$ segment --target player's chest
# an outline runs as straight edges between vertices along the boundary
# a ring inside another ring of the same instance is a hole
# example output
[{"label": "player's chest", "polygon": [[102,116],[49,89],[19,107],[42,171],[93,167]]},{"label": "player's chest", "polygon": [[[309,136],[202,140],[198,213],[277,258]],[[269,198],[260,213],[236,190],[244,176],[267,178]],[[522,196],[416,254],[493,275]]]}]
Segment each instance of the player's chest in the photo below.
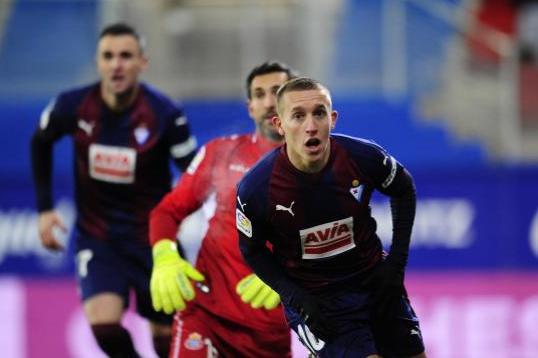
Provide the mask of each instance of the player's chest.
[{"label": "player's chest", "polygon": [[216,192],[221,195],[225,196],[225,200],[231,198],[235,201],[236,191],[236,187],[241,179],[259,159],[261,155],[256,151],[258,150],[245,148],[241,150],[232,152],[234,154],[227,155],[218,153],[215,166],[212,174],[213,182],[216,188]]},{"label": "player's chest", "polygon": [[279,188],[273,188],[270,202],[268,208],[272,227],[276,229],[276,235],[283,244],[293,250],[299,250],[304,259],[311,259],[329,257],[354,248],[358,242],[354,238],[361,229],[361,225],[366,225],[370,217],[369,201],[373,190],[372,186],[358,176],[353,174],[339,179],[331,178],[313,183],[298,182],[286,186],[281,184]]},{"label": "player's chest", "polygon": [[75,130],[73,136],[78,160],[88,171],[90,177],[101,181],[126,184],[135,182],[136,169],[152,163],[151,157],[158,147],[161,140],[161,134],[155,122],[148,121],[142,116],[136,114],[110,117],[103,117],[87,115],[77,117]]},{"label": "player's chest", "polygon": [[120,147],[129,147],[139,151],[146,150],[156,143],[161,136],[162,129],[160,123],[154,115],[146,111],[141,111],[127,112],[120,115],[113,114],[102,111],[98,113],[86,110],[81,110],[75,115],[73,126],[73,137],[77,146],[81,148],[88,147],[94,143],[111,146]]}]

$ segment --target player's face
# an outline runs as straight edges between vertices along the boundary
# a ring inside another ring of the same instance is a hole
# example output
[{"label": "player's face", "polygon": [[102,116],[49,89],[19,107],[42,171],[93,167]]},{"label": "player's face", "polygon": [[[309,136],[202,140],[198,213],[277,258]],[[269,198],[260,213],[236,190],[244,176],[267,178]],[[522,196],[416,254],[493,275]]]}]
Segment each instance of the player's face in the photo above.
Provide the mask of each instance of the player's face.
[{"label": "player's face", "polygon": [[293,91],[285,93],[281,99],[281,113],[275,120],[275,124],[280,132],[285,138],[288,156],[292,164],[298,169],[305,172],[317,172],[323,169],[328,160],[330,152],[330,133],[337,119],[337,112],[332,110],[330,95],[325,89],[316,89],[303,91]]},{"label": "player's face", "polygon": [[275,72],[257,76],[253,78],[250,89],[251,98],[248,101],[248,108],[249,114],[256,124],[256,132],[263,136],[274,141],[281,141],[282,137],[272,123],[272,119],[276,114],[276,93],[281,84],[288,80],[288,75],[284,72]]},{"label": "player's face", "polygon": [[129,92],[136,86],[140,73],[146,68],[148,61],[144,55],[136,38],[130,35],[116,35],[118,36],[107,35],[99,40],[97,54],[97,66],[101,81],[101,86],[106,95],[120,96]]}]

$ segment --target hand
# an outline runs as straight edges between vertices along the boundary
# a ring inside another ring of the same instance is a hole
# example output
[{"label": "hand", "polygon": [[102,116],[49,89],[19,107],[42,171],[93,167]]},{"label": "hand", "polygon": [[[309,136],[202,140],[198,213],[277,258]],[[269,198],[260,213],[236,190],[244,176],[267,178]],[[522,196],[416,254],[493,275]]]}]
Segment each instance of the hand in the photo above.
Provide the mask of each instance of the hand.
[{"label": "hand", "polygon": [[393,260],[390,255],[376,267],[373,276],[373,299],[375,306],[375,313],[379,315],[387,314],[390,315],[390,310],[392,303],[404,293],[404,277],[405,265]]},{"label": "hand", "polygon": [[279,305],[280,301],[280,296],[266,284],[255,274],[250,274],[240,280],[236,287],[236,292],[244,303],[250,303],[251,307],[255,309],[263,307],[268,310],[273,309]]},{"label": "hand", "polygon": [[185,302],[194,299],[195,293],[192,285],[190,279],[197,281],[204,281],[204,276],[198,271],[187,261],[181,258],[178,252],[176,243],[168,239],[163,239],[153,246],[153,268],[151,277],[150,288],[153,307],[157,312],[162,310],[169,315],[176,310],[183,310],[186,306]]},{"label": "hand", "polygon": [[57,238],[55,233],[55,229],[59,229],[66,234],[67,229],[63,221],[57,213],[57,212],[53,210],[48,210],[40,213],[38,219],[38,229],[39,237],[43,246],[48,249],[52,251],[60,251],[64,249],[63,245]]},{"label": "hand", "polygon": [[290,305],[298,312],[301,318],[315,336],[325,342],[335,335],[336,331],[335,327],[324,315],[320,308],[320,302],[316,297],[303,293],[304,294],[299,294],[292,298]]}]

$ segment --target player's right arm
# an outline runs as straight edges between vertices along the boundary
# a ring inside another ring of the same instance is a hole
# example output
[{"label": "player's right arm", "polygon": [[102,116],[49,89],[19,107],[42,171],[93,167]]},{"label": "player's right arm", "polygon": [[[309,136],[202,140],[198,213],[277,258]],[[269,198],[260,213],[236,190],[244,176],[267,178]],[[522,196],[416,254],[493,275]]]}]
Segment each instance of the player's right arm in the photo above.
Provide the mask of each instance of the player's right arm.
[{"label": "player's right arm", "polygon": [[204,277],[186,260],[179,253],[175,239],[178,227],[186,217],[201,207],[212,190],[211,180],[214,157],[213,145],[209,144],[201,148],[173,190],[165,196],[157,206],[151,211],[149,223],[150,241],[152,246],[153,260],[153,267],[150,288],[153,306],[155,310],[171,313],[177,310],[183,310],[186,306],[185,302],[194,299],[195,294],[191,281],[203,281]]},{"label": "player's right arm", "polygon": [[264,219],[265,215],[260,207],[264,205],[264,201],[258,197],[254,198],[250,195],[253,187],[258,185],[249,185],[245,177],[238,186],[236,202],[236,224],[239,236],[239,248],[246,262],[260,279],[280,295],[283,303],[297,312],[315,335],[326,342],[334,333],[334,328],[322,312],[317,297],[311,295],[290,279],[267,246],[268,236],[272,231],[269,224]]},{"label": "player's right arm", "polygon": [[38,220],[38,231],[39,237],[44,247],[51,250],[55,251],[63,249],[63,246],[57,238],[55,230],[58,229],[65,232],[66,228],[61,218],[53,208],[52,189],[52,177],[53,145],[57,140],[69,131],[71,119],[67,109],[62,102],[62,97],[58,97],[60,99],[51,101],[43,111],[40,118],[39,124],[34,133],[31,140],[31,158],[33,177],[36,195],[37,209],[39,213]]}]

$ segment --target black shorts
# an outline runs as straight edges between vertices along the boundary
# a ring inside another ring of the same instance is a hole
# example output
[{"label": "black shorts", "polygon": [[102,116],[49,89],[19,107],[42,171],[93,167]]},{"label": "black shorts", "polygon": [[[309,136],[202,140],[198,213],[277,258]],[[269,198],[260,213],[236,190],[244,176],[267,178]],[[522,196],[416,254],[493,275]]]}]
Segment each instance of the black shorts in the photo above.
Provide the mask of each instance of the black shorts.
[{"label": "black shorts", "polygon": [[334,338],[327,342],[323,342],[316,337],[293,309],[286,307],[285,311],[289,326],[296,332],[301,342],[317,357],[364,357],[374,354],[379,354],[385,358],[394,357],[403,357],[416,355],[424,351],[424,347],[418,319],[405,294],[400,297],[396,297],[390,313],[379,317],[373,314],[373,307],[369,293],[362,291],[358,292],[344,292],[323,298],[323,305],[321,309],[326,317],[336,327],[336,333]]},{"label": "black shorts", "polygon": [[135,292],[136,304],[136,309],[139,314],[152,322],[166,324],[172,324],[173,315],[168,315],[161,312],[157,312],[153,309],[149,290],[152,266],[151,248],[122,242],[120,243],[78,236],[76,243],[76,272],[82,301],[100,293],[110,292],[115,293],[123,298],[125,307],[129,307],[129,298],[131,290]]},{"label": "black shorts", "polygon": [[385,358],[398,357],[407,357],[416,355],[422,353],[425,349],[422,337],[422,333],[419,326],[419,321],[414,311],[406,294],[404,294],[400,297],[396,297],[391,305],[393,306],[390,314],[386,314],[381,317],[374,317],[372,320],[372,329],[378,353]]}]

